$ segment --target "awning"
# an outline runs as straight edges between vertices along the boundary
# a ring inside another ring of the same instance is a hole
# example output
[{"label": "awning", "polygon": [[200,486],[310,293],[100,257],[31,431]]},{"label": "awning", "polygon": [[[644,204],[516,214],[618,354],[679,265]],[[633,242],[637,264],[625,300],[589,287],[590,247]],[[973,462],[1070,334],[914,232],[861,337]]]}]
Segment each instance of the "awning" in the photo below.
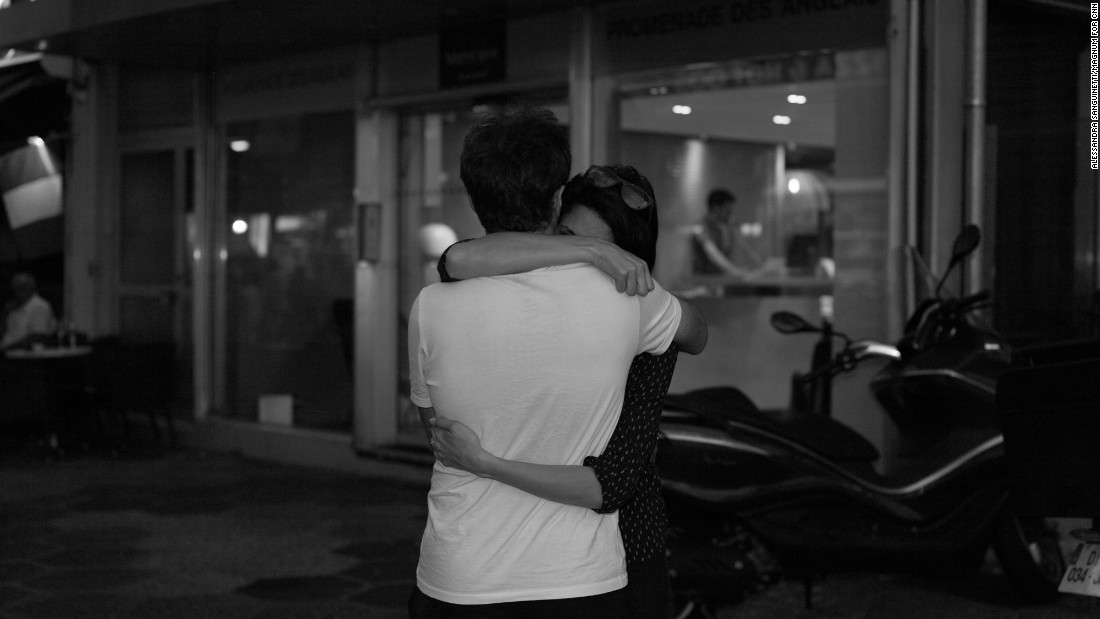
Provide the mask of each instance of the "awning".
[{"label": "awning", "polygon": [[16,54],[8,57],[0,57],[0,155],[25,143],[28,138],[38,135],[47,138],[68,132],[68,115],[70,105],[67,86],[72,67],[72,59],[39,53]]},{"label": "awning", "polygon": [[46,70],[42,63],[42,53],[17,55],[0,61],[0,104],[28,89],[48,84],[53,78]]},{"label": "awning", "polygon": [[[41,138],[32,137],[43,131],[55,130],[64,124],[64,110],[66,106],[65,84],[51,64],[57,58],[38,53],[17,54],[0,60],[0,220],[0,260],[22,259],[31,260],[60,252],[63,235],[61,208],[61,178],[53,159]],[[61,62],[62,71],[70,64]],[[11,149],[13,144],[22,145]]]}]

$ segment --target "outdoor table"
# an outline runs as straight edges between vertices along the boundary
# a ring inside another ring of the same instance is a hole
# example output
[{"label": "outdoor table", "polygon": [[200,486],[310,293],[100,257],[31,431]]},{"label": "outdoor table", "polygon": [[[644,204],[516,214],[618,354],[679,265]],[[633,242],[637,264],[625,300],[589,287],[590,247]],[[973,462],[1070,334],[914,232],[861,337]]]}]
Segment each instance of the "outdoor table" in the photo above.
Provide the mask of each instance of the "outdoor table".
[{"label": "outdoor table", "polygon": [[[65,405],[74,406],[87,381],[88,367],[92,349],[88,346],[13,349],[5,352],[4,356],[13,380],[8,387],[17,390],[22,397],[10,398],[22,406],[30,409],[29,413],[40,417],[44,434],[51,452],[59,453],[61,449],[60,438],[65,426],[64,419]],[[25,415],[29,411],[18,411]]]}]

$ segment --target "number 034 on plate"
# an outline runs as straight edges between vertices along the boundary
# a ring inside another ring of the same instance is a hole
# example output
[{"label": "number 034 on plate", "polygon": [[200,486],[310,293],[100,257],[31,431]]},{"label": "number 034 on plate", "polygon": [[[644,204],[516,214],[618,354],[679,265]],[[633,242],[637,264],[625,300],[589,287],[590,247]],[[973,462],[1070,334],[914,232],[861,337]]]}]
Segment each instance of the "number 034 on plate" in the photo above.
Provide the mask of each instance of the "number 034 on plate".
[{"label": "number 034 on plate", "polygon": [[1080,543],[1072,554],[1067,568],[1059,587],[1060,592],[1100,597],[1100,543]]}]

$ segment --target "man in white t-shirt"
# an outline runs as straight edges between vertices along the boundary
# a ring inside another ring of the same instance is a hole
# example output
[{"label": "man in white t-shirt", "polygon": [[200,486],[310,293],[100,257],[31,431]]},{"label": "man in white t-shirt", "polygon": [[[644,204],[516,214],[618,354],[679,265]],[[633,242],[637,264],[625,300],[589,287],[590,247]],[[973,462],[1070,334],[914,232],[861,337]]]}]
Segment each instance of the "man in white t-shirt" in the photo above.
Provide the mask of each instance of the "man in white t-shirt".
[{"label": "man in white t-shirt", "polygon": [[[682,328],[680,303],[660,286],[645,296],[620,295],[611,279],[591,265],[575,264],[524,273],[432,285],[421,291],[409,316],[411,398],[425,416],[439,415],[460,421],[476,431],[485,450],[507,459],[546,464],[582,464],[584,457],[602,452],[617,422],[631,360],[639,353],[663,353]],[[617,514],[599,515],[592,510],[544,500],[498,482],[435,463],[428,500],[429,518],[422,541],[416,588],[410,601],[411,617],[622,617],[625,611],[621,597],[626,578]],[[567,132],[547,110],[528,110],[486,117],[467,134],[461,158],[461,176],[473,206],[487,232],[510,231],[552,233],[571,164]]]},{"label": "man in white t-shirt", "polygon": [[50,334],[56,330],[56,321],[50,303],[37,294],[36,282],[33,276],[27,273],[21,272],[15,274],[10,282],[14,297],[4,308],[4,331],[0,347],[4,350],[23,345],[32,337]]}]

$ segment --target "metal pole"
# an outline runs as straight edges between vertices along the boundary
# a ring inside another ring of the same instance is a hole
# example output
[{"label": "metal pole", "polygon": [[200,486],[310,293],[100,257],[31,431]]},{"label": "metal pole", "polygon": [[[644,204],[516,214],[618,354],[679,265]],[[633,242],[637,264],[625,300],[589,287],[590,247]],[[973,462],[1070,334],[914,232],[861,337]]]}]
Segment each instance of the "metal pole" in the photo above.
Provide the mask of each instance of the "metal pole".
[{"label": "metal pole", "polygon": [[[985,172],[986,57],[987,27],[987,0],[971,0],[969,5],[968,40],[967,94],[965,115],[967,142],[966,173],[966,190],[964,198],[964,219],[962,224],[972,223],[980,226],[984,225]],[[963,294],[979,290],[984,280],[984,265],[980,253],[967,270],[959,292]]]},{"label": "metal pole", "polygon": [[[922,5],[921,0],[911,0],[908,4],[906,60],[906,89],[905,168],[905,245],[915,249],[919,248],[920,237],[919,230],[918,196],[919,180],[918,176],[920,116],[920,75],[921,29]],[[906,300],[905,317],[911,315],[918,305],[920,293],[914,283],[918,278],[915,266],[909,256],[905,255],[905,267],[902,271],[905,275],[905,292],[903,296]]]}]

